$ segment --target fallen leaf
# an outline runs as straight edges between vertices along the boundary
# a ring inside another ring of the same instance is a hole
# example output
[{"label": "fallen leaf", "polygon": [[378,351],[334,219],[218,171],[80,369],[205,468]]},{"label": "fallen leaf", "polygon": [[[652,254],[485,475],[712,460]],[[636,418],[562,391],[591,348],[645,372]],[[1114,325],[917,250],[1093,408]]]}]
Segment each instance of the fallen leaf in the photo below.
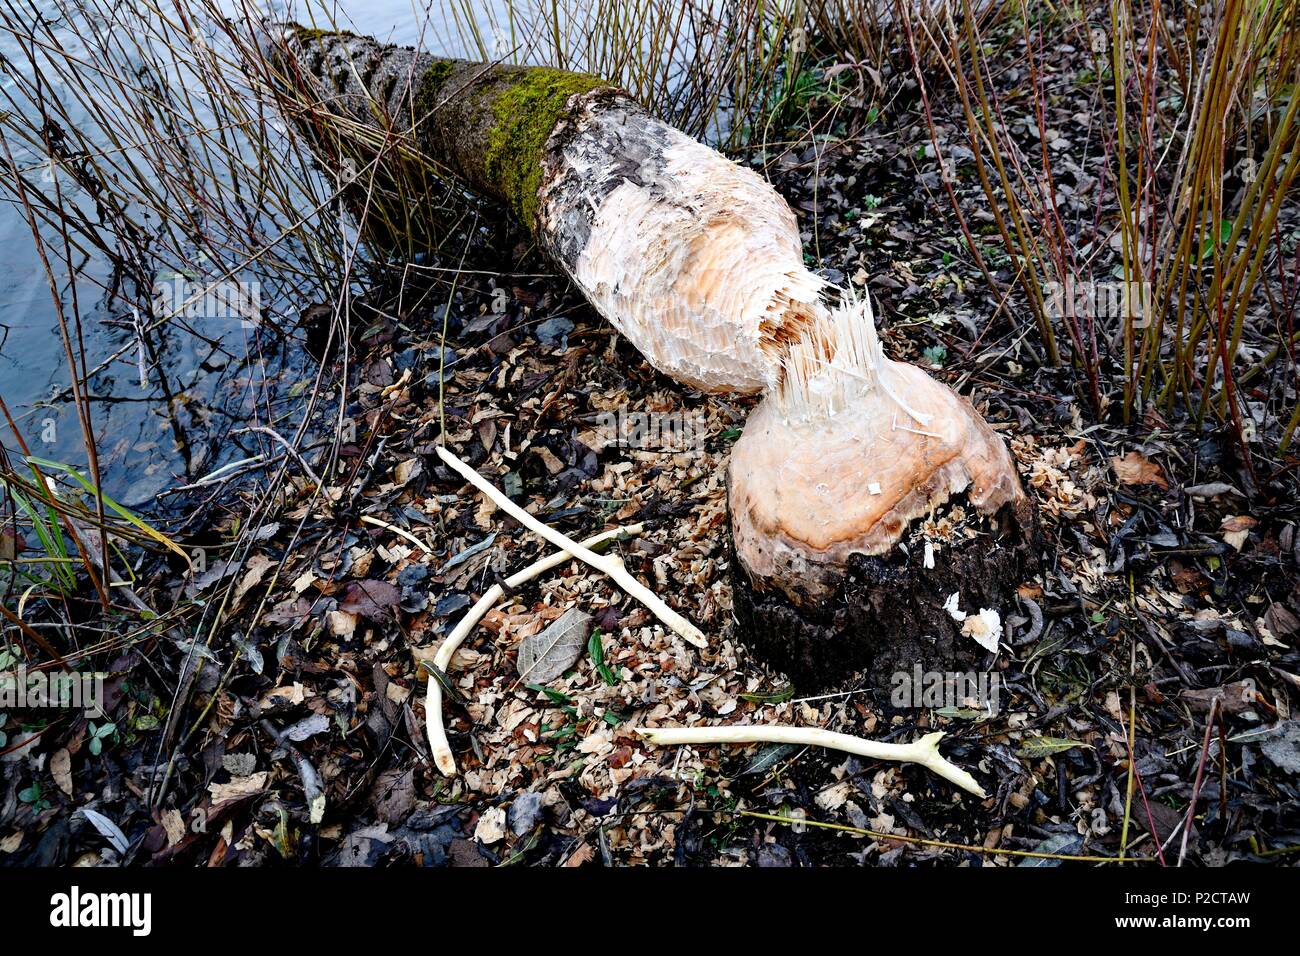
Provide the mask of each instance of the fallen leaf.
[{"label": "fallen leaf", "polygon": [[574,608],[567,611],[558,619],[539,633],[528,636],[521,642],[517,660],[517,667],[520,677],[534,683],[545,684],[560,676],[576,662],[586,647],[592,626],[592,617],[578,609]]},{"label": "fallen leaf", "polygon": [[1117,456],[1111,457],[1111,463],[1120,482],[1126,485],[1136,485],[1153,484],[1167,490],[1169,484],[1160,466],[1135,450],[1122,457]]},{"label": "fallen leaf", "polygon": [[381,774],[375,784],[371,794],[371,803],[379,820],[395,827],[399,825],[410,815],[415,803],[415,794],[413,770],[409,769],[404,770],[392,769]]},{"label": "fallen leaf", "polygon": [[1183,691],[1180,696],[1191,704],[1194,709],[1203,712],[1208,712],[1215,698],[1219,698],[1221,702],[1220,706],[1224,713],[1234,716],[1253,709],[1256,702],[1257,693],[1255,681],[1251,678],[1213,688]]},{"label": "fallen leaf", "polygon": [[68,796],[73,796],[73,785],[71,775],[71,756],[67,748],[61,748],[51,756],[49,764],[50,771],[58,787]]},{"label": "fallen leaf", "polygon": [[286,599],[276,604],[264,615],[263,620],[267,624],[292,628],[299,626],[306,621],[312,610],[312,604],[303,597]]},{"label": "fallen leaf", "polygon": [[255,554],[249,558],[245,564],[245,572],[237,584],[232,602],[236,607],[247,592],[261,582],[267,570],[275,565],[274,561],[262,554]]},{"label": "fallen leaf", "polygon": [[346,612],[360,615],[376,623],[388,623],[396,619],[401,595],[399,588],[391,583],[374,579],[349,582],[344,598],[340,604],[340,609]]},{"label": "fallen leaf", "polygon": [[[1044,854],[1065,855],[1071,855],[1077,852],[1082,844],[1082,838],[1076,833],[1055,833],[1033,847],[1032,852]],[[1028,857],[1021,860],[1017,867],[1055,867],[1061,864],[1061,860],[1038,857]]]},{"label": "fallen leaf", "polygon": [[119,826],[103,814],[87,807],[83,807],[78,810],[94,827],[97,831],[109,841],[119,854],[125,854],[129,847],[129,842]]},{"label": "fallen leaf", "polygon": [[490,547],[496,539],[496,533],[493,532],[477,543],[465,549],[453,557],[444,565],[439,573],[443,574],[461,564]]},{"label": "fallen leaf", "polygon": [[1269,736],[1260,742],[1261,752],[1274,764],[1289,774],[1300,775],[1300,720],[1289,720],[1270,728]]},{"label": "fallen leaf", "polygon": [[1291,611],[1281,604],[1274,603],[1264,615],[1264,620],[1270,631],[1276,635],[1289,636],[1296,634],[1300,629],[1300,621]]},{"label": "fallen leaf", "polygon": [[414,457],[400,462],[394,470],[394,478],[397,484],[404,485],[423,473],[423,464],[421,458]]}]

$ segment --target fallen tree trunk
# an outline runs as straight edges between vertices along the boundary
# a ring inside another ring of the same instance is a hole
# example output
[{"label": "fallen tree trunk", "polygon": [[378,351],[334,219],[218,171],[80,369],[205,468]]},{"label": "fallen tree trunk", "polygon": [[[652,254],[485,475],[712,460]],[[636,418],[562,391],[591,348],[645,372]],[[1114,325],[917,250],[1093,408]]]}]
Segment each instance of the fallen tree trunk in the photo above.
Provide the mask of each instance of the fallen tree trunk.
[{"label": "fallen tree trunk", "polygon": [[335,134],[374,150],[397,134],[480,193],[508,205],[601,313],[661,371],[698,390],[764,395],[733,451],[728,474],[738,638],[802,685],[821,686],[868,666],[881,686],[900,668],[950,669],[984,656],[961,614],[997,608],[1032,559],[1032,512],[1004,444],[968,402],[917,368],[884,358],[868,302],[832,288],[805,267],[797,222],[787,203],[760,177],[649,115],[621,90],[599,78],[561,71],[440,59],[349,34],[323,34],[294,27],[281,30],[274,59],[284,67],[286,91],[319,123],[321,102],[337,117]]}]

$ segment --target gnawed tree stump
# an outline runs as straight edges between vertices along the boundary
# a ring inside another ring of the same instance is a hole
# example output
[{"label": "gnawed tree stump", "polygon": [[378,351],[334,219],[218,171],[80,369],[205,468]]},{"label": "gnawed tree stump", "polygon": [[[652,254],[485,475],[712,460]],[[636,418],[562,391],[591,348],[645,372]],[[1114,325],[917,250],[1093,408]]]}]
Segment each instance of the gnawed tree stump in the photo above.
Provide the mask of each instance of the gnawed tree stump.
[{"label": "gnawed tree stump", "polygon": [[850,554],[833,584],[815,600],[791,601],[787,593],[751,575],[738,558],[732,566],[733,603],[738,638],[758,657],[785,673],[801,690],[820,690],[841,685],[849,675],[864,671],[868,683],[882,698],[888,696],[900,674],[910,676],[918,663],[923,671],[978,672],[989,670],[993,656],[967,634],[944,606],[957,593],[959,607],[972,612],[1006,607],[1013,587],[1035,566],[1032,510],[1008,504],[973,538],[936,555],[934,567],[926,568],[923,549],[894,549],[883,555]]},{"label": "gnawed tree stump", "polygon": [[[624,91],[596,77],[555,70],[445,60],[349,34],[323,34],[294,27],[280,30],[274,59],[284,66],[286,91],[318,125],[323,101],[341,118],[327,136],[364,156],[380,150],[437,164],[475,190],[508,206],[594,305],[657,368],[684,384],[706,391],[765,395],[732,453],[728,474],[738,638],[803,686],[825,686],[866,667],[881,687],[895,669],[964,669],[984,654],[944,605],[954,595],[967,613],[1002,607],[1032,558],[1032,510],[1004,444],[968,402],[917,368],[884,358],[868,302],[831,287],[805,267],[796,216],[762,178],[644,112]],[[917,525],[939,512],[955,522],[959,498],[975,537],[917,539]]]}]

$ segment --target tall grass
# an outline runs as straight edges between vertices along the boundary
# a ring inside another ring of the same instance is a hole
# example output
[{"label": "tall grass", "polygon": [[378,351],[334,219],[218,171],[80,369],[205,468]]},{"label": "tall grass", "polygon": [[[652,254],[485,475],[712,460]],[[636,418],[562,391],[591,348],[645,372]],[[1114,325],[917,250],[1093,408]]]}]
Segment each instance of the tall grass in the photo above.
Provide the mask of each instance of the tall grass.
[{"label": "tall grass", "polygon": [[[945,170],[949,183],[976,182],[1011,274],[989,277],[998,296],[1013,282],[1036,325],[1046,362],[1071,361],[1079,370],[1095,414],[1117,409],[1125,422],[1148,412],[1185,415],[1194,423],[1225,422],[1246,452],[1264,413],[1250,410],[1242,386],[1267,380],[1275,362],[1290,372],[1263,400],[1293,403],[1273,437],[1285,450],[1300,419],[1292,355],[1295,312],[1294,280],[1286,272],[1295,241],[1278,229],[1280,212],[1295,199],[1300,71],[1300,15],[1295,0],[1231,0],[1210,10],[1161,0],[1092,0],[1075,5],[1013,4],[990,24],[971,0],[956,0],[940,24],[911,27],[948,55],[936,63],[916,63],[916,78],[927,98],[953,93],[954,116],[974,160]],[[1095,203],[1087,216],[1065,214],[1060,171],[1050,143],[1062,100],[1087,102],[1089,128],[1069,130],[1073,147],[1065,155],[1096,176]],[[1118,314],[1102,314],[1048,293],[1054,287],[1089,288],[1112,282],[1131,294]],[[1091,66],[1077,76],[1052,55],[1064,38],[1089,58]],[[963,204],[950,189],[955,211],[966,229]],[[898,3],[899,19],[909,23],[908,4]],[[972,252],[985,266],[978,242]]]},{"label": "tall grass", "polygon": [[[0,29],[18,53],[5,59],[0,94],[0,190],[29,225],[63,345],[66,387],[80,430],[82,458],[61,464],[32,454],[24,437],[25,412],[0,401],[8,431],[0,464],[7,574],[0,610],[21,640],[41,632],[28,622],[40,617],[66,635],[64,650],[76,644],[76,628],[87,624],[86,588],[105,621],[124,623],[136,641],[151,634],[131,624],[149,605],[136,594],[135,565],[142,550],[189,556],[154,524],[120,506],[106,493],[91,395],[100,372],[137,374],[174,404],[185,390],[169,375],[169,342],[192,339],[247,354],[255,380],[262,336],[290,334],[295,309],[327,298],[346,303],[357,246],[356,229],[342,216],[335,187],[314,167],[309,147],[292,127],[273,112],[245,66],[256,53],[256,22],[249,6],[241,17],[204,0],[147,0],[127,5],[104,0],[17,1],[0,9]],[[223,317],[218,326],[195,314],[195,301],[233,279],[258,289],[264,311],[249,317],[250,333]],[[90,353],[86,323],[102,317],[131,331],[126,341],[106,355]],[[162,302],[155,283],[180,274],[193,290],[183,301]],[[249,403],[254,418],[273,415],[262,391],[273,383],[273,373],[262,383],[249,381]],[[321,391],[320,379],[291,423],[298,441]],[[273,479],[258,507],[266,508],[278,484]],[[249,535],[258,527],[256,513],[243,526]],[[47,658],[57,651],[47,642],[40,648]]]},{"label": "tall grass", "polygon": [[723,146],[739,146],[752,134],[754,122],[792,93],[806,58],[809,4],[800,0],[749,0],[723,3],[715,0],[508,0],[503,4],[483,4],[468,0],[439,0],[430,23],[436,40],[447,48],[462,49],[480,59],[546,65],[596,74],[619,83],[648,108],[691,134]]}]

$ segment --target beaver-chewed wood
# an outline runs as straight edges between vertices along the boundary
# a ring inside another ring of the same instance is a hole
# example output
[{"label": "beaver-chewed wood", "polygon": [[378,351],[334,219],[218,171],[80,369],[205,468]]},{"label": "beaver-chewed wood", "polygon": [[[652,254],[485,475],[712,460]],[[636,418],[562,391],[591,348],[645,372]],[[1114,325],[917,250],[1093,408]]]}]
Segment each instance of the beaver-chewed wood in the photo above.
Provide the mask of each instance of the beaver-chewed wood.
[{"label": "beaver-chewed wood", "polygon": [[[278,91],[287,108],[326,145],[325,153],[380,159],[378,173],[396,178],[416,150],[428,166],[452,175],[479,194],[507,205],[599,310],[652,364],[680,382],[708,391],[750,393],[766,390],[781,379],[782,350],[824,310],[824,281],[805,268],[797,219],[782,198],[759,176],[649,114],[619,87],[595,76],[554,69],[444,59],[355,35],[281,26],[272,39],[272,61],[282,65]],[[395,182],[389,191],[397,197],[420,194]],[[367,186],[375,169],[360,177]]]},{"label": "beaver-chewed wood", "polygon": [[[1001,608],[1024,568],[1032,511],[1004,441],[970,402],[925,371],[885,356],[868,297],[831,287],[805,264],[798,221],[789,206],[763,178],[650,115],[621,89],[597,77],[551,69],[442,59],[357,36],[287,28],[272,59],[285,67],[280,86],[301,122],[314,125],[321,137],[393,170],[393,195],[401,197],[400,162],[423,159],[485,196],[506,204],[598,310],[656,367],[685,385],[708,391],[764,395],[732,452],[727,478],[742,637],[758,653],[805,685],[835,682],[856,668],[955,662],[974,652],[941,607],[954,590],[971,606]],[[917,522],[961,497],[976,519],[1004,526],[987,540],[952,548],[929,570],[898,550]]]},{"label": "beaver-chewed wood", "polygon": [[750,575],[738,559],[731,562],[735,638],[759,659],[787,675],[800,692],[845,687],[859,679],[886,700],[899,672],[910,676],[918,664],[923,671],[968,672],[988,670],[994,657],[965,633],[943,605],[956,593],[960,607],[973,612],[983,608],[1005,609],[1016,588],[1037,567],[1035,514],[1025,501],[1004,506],[977,536],[939,551],[933,568],[924,568],[924,549],[895,550],[884,556],[851,555],[844,572],[835,582],[830,596],[796,602],[782,590]]}]

